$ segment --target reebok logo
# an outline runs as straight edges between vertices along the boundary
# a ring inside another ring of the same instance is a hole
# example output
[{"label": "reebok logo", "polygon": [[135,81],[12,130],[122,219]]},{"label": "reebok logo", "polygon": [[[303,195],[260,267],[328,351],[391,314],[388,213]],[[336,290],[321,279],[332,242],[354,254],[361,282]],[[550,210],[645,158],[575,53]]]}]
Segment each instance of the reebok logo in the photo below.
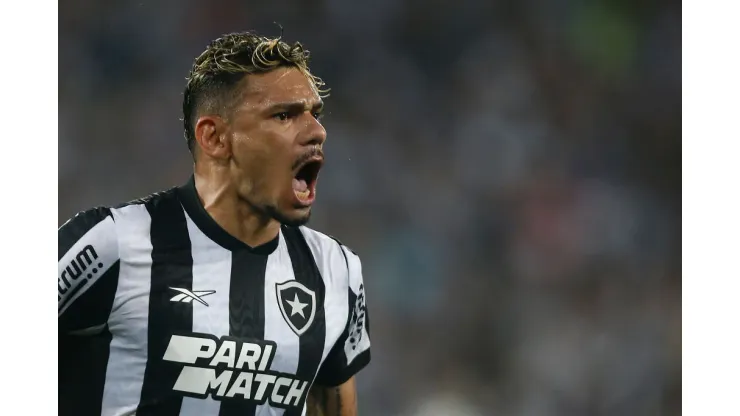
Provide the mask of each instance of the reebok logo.
[{"label": "reebok logo", "polygon": [[171,298],[170,301],[175,302],[190,303],[194,300],[206,306],[209,306],[208,303],[203,300],[202,297],[215,293],[215,290],[195,291],[191,291],[187,289],[171,287],[169,288],[180,293]]},{"label": "reebok logo", "polygon": [[172,335],[162,360],[184,365],[172,389],[186,396],[203,399],[209,396],[215,400],[242,400],[258,404],[268,403],[274,407],[285,408],[302,406],[310,381],[296,379],[294,374],[281,373],[269,370],[277,348],[276,342],[268,341],[260,341],[248,342],[238,338],[226,336],[219,338],[211,335],[194,333],[186,335]]}]

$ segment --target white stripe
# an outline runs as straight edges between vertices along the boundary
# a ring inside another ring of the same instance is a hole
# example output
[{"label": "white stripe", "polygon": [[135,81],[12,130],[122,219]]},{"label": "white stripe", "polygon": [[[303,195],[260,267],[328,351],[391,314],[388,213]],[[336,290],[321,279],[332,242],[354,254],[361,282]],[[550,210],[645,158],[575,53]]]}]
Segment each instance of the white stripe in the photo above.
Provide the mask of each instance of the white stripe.
[{"label": "white stripe", "polygon": [[[193,273],[192,288],[194,292],[215,290],[215,293],[206,296],[204,300],[208,303],[209,307],[197,302],[193,302],[193,332],[212,334],[218,337],[229,335],[229,300],[232,253],[211,240],[203,233],[186,213],[187,226],[192,246],[193,266]],[[218,415],[221,403],[209,397],[204,400],[186,397],[182,401],[180,416],[191,416]]]},{"label": "white stripe", "polygon": [[[268,258],[266,269],[264,286],[265,290],[264,306],[265,310],[265,320],[264,339],[276,342],[277,346],[275,357],[270,368],[273,371],[294,374],[298,369],[300,339],[292,330],[283,317],[278,302],[275,285],[295,279],[294,273],[284,237],[281,232],[278,248]],[[267,404],[258,406],[255,415],[283,415],[284,409],[272,408]],[[286,391],[280,391],[284,395]]]},{"label": "white stripe", "polygon": [[[63,306],[58,312],[58,316],[62,315],[64,311],[92,286],[118,259],[118,244],[116,235],[115,224],[112,217],[108,216],[93,227],[71,247],[58,263],[58,272],[59,288],[66,287],[66,291],[58,301],[58,306]],[[98,257],[92,259],[93,253],[89,250],[82,254],[83,251],[89,245]],[[75,273],[80,273],[75,279],[71,276]],[[75,294],[74,290],[82,285],[83,285]],[[99,264],[104,265],[99,268]]]},{"label": "white stripe", "polygon": [[102,404],[102,416],[126,414],[135,411],[139,403],[147,360],[149,295],[151,284],[151,257],[152,247],[150,237],[151,219],[144,205],[138,204],[112,210],[116,223],[119,244],[120,268],[117,290],[108,324],[112,337]]},{"label": "white stripe", "polygon": [[306,227],[300,227],[315,260],[325,284],[325,296],[324,303],[326,330],[325,340],[321,363],[322,364],[346,327],[349,319],[348,293],[349,287],[347,268],[347,261],[338,242],[328,236]]}]

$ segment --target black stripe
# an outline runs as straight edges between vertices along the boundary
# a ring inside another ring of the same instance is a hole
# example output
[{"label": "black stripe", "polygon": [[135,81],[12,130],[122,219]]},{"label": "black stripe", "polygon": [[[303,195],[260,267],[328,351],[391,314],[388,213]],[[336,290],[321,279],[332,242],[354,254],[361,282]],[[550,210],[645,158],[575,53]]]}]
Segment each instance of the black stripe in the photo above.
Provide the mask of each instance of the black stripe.
[{"label": "black stripe", "polygon": [[[324,305],[325,291],[325,286],[312,253],[300,229],[292,227],[282,227],[296,280],[307,288],[314,291],[316,295],[315,316],[311,327],[299,337],[299,359],[296,377],[301,380],[309,381],[309,385],[316,375],[322,356],[326,334]],[[302,406],[289,408],[284,412],[285,416],[300,416],[302,412]],[[303,396],[304,401],[308,392],[306,391]]]},{"label": "black stripe", "polygon": [[151,234],[152,252],[151,285],[149,303],[148,338],[148,357],[139,405],[136,414],[140,416],[175,416],[179,414],[183,398],[172,390],[182,368],[181,364],[162,360],[170,339],[173,333],[192,332],[192,303],[173,302],[169,301],[175,293],[170,287],[182,288],[192,290],[192,268],[193,264],[190,241],[185,214],[174,192],[166,192],[148,201],[145,205],[151,217]]},{"label": "black stripe", "polygon": [[59,304],[58,311],[59,311],[63,310],[66,306],[68,304],[74,299],[74,296],[89,284],[88,280],[87,280],[83,278],[83,280],[79,282],[79,284],[71,290],[64,302],[60,305]]},{"label": "black stripe", "polygon": [[73,245],[87,233],[91,229],[111,214],[110,209],[104,207],[100,207],[80,212],[59,228],[58,233],[58,262],[71,249]]},{"label": "black stripe", "polygon": [[[59,362],[58,367],[58,397],[59,415],[82,416],[97,416],[101,415],[103,391],[112,335],[106,326],[100,333],[93,335],[70,335],[66,333],[60,333],[58,343]],[[97,325],[100,321],[105,322],[110,314],[117,287],[119,266],[117,261],[90,289],[87,296],[81,298],[69,308],[59,321],[60,331],[81,329]]]},{"label": "black stripe", "polygon": [[[230,285],[229,312],[229,335],[234,337],[258,342],[264,340],[265,313],[264,308],[264,281],[268,255],[258,254],[246,249],[233,252]],[[233,400],[225,399],[221,403],[219,416],[250,416],[255,414],[257,406],[256,402],[249,401],[237,396]],[[256,391],[254,386],[252,392]]]},{"label": "black stripe", "polygon": [[59,360],[58,371],[58,398],[59,416],[97,416],[101,415],[103,391],[112,336],[107,327],[101,333],[94,336],[84,336],[60,335],[58,345]]}]

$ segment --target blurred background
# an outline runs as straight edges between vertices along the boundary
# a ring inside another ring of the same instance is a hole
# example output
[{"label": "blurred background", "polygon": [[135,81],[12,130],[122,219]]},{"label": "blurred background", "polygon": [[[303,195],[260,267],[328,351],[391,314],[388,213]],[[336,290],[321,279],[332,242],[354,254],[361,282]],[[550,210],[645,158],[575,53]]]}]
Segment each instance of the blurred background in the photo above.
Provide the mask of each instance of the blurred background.
[{"label": "blurred background", "polygon": [[59,7],[59,225],[83,208],[120,203],[185,182],[192,168],[181,127],[181,95],[191,63],[211,39],[227,32],[251,29],[278,36],[283,25],[285,41],[301,41],[313,52],[312,70],[332,88],[325,125],[328,131],[327,160],[311,227],[338,237],[363,257],[371,320],[373,363],[358,376],[362,415],[512,415],[516,416],[673,415],[681,414],[681,267],[680,258],[681,130],[681,3],[677,1],[597,0],[438,1],[402,0],[347,1],[225,0],[96,1],[70,0]]}]

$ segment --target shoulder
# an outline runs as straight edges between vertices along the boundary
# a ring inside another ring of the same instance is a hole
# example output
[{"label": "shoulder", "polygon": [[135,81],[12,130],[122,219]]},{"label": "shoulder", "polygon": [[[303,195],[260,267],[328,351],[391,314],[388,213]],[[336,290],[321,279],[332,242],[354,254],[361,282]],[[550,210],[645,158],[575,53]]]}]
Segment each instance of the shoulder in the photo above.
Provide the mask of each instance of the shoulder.
[{"label": "shoulder", "polygon": [[114,222],[121,216],[125,215],[130,211],[146,207],[148,211],[155,208],[164,200],[171,199],[176,197],[175,188],[164,191],[152,193],[144,197],[112,205],[98,206],[86,209],[78,212],[60,227],[59,232],[87,226],[93,226],[97,223],[109,218]]},{"label": "shoulder", "polygon": [[79,211],[58,228],[59,255],[60,259],[74,246],[85,243],[94,244],[117,239],[117,222],[124,220],[136,220],[136,218],[143,218],[149,215],[145,211],[156,205],[158,201],[164,199],[173,192],[169,190],[164,192],[153,193],[145,197],[114,205],[98,206]]},{"label": "shoulder", "polygon": [[298,228],[308,244],[313,250],[326,254],[337,252],[346,257],[359,257],[355,251],[335,237],[310,228],[305,226],[298,227]]},{"label": "shoulder", "polygon": [[59,227],[58,231],[61,232],[72,230],[76,228],[91,228],[111,215],[111,208],[104,206],[90,208],[79,212],[78,212],[70,218],[62,225]]},{"label": "shoulder", "polygon": [[77,213],[62,225],[58,230],[58,254],[59,260],[76,247],[84,249],[89,246],[104,245],[111,240],[115,240],[115,224],[110,207],[94,207]]},{"label": "shoulder", "polygon": [[342,242],[332,236],[305,226],[298,227],[284,227],[284,231],[288,240],[300,240],[299,244],[303,245],[310,253],[314,260],[316,265],[323,276],[330,279],[333,276],[341,277],[342,281],[346,282],[348,278],[359,268],[360,264],[359,256],[355,252]]},{"label": "shoulder", "polygon": [[130,210],[134,210],[138,208],[145,208],[150,211],[161,205],[163,201],[167,201],[177,199],[177,188],[174,187],[169,189],[152,193],[144,197],[118,204],[110,208],[117,214],[124,213]]}]

